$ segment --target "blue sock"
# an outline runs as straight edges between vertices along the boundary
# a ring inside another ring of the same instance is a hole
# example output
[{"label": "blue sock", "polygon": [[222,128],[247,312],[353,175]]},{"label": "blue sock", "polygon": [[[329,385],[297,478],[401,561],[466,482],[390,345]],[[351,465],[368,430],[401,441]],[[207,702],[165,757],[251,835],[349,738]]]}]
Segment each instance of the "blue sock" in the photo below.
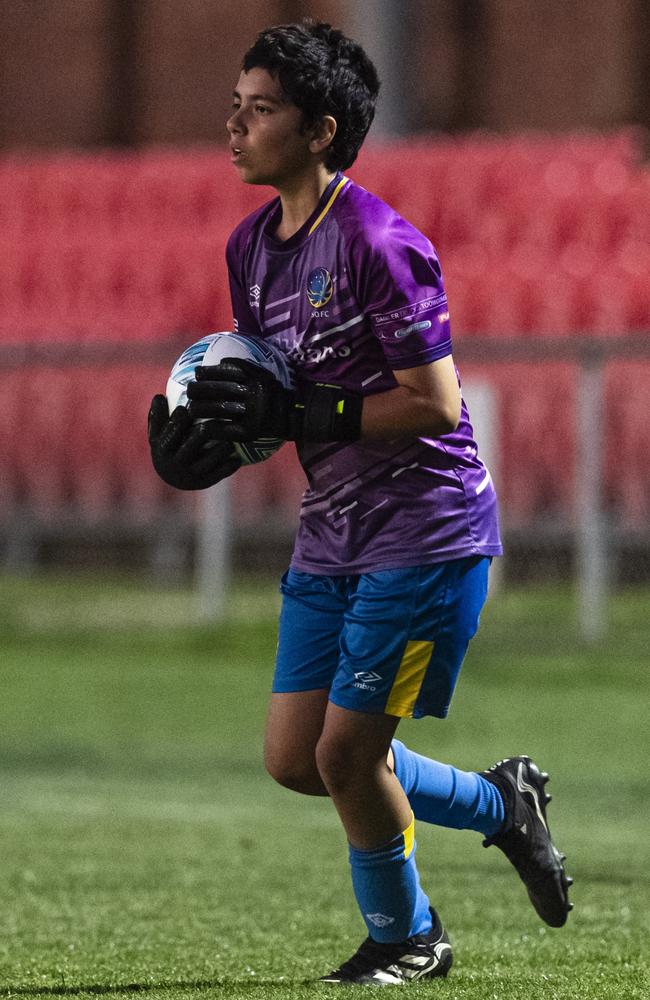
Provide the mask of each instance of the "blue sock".
[{"label": "blue sock", "polygon": [[408,749],[399,740],[393,740],[391,745],[395,762],[395,773],[407,796],[416,819],[437,825],[459,829],[473,829],[488,837],[497,832],[503,823],[505,813],[503,799],[497,787],[475,772],[466,772],[422,756]]},{"label": "blue sock", "polygon": [[415,860],[414,819],[405,832],[379,848],[369,851],[362,851],[350,846],[349,854],[354,892],[370,936],[380,943],[399,942],[416,934],[425,934],[433,927],[429,901],[421,886]]}]

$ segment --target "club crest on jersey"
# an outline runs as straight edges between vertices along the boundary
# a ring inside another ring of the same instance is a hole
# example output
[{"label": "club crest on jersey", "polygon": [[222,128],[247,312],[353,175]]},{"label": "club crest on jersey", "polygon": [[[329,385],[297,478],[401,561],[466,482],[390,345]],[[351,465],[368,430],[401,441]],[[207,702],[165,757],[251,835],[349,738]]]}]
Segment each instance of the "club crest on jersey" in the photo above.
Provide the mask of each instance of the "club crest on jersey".
[{"label": "club crest on jersey", "polygon": [[310,305],[315,309],[321,309],[330,302],[334,289],[332,276],[326,268],[322,267],[318,267],[311,272],[308,278],[307,285],[307,295]]}]

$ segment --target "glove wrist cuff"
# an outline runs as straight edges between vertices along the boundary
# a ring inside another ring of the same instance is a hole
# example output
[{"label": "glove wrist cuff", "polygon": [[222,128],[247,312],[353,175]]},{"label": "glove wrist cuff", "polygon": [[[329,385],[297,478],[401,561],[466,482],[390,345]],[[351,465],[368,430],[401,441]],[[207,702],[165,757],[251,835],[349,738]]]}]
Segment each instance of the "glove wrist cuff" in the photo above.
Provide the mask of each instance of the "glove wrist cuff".
[{"label": "glove wrist cuff", "polygon": [[361,436],[361,420],[364,397],[336,386],[317,383],[309,387],[304,402],[295,404],[292,414],[292,439],[318,442],[339,441],[355,441]]}]

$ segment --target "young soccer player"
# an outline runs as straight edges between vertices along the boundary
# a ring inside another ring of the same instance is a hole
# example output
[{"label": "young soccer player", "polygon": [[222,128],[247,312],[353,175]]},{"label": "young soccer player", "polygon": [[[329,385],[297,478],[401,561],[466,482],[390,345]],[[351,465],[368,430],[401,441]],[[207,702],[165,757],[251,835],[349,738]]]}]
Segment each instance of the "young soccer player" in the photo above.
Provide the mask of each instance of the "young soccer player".
[{"label": "young soccer player", "polygon": [[279,196],[241,222],[227,243],[227,259],[236,329],[267,339],[285,351],[295,368],[298,389],[286,390],[270,375],[238,359],[199,369],[188,389],[190,407],[169,414],[164,396],[153,399],[149,428],[154,467],[167,482],[184,489],[201,489],[230,474],[239,465],[230,442],[271,435],[294,441],[308,481],[291,566],[283,578],[278,652],[265,741],[266,768],[279,783],[308,795],[330,795],[347,835],[353,887],[369,935],[354,956],[321,980],[328,983],[396,984],[447,974],[453,961],[450,941],[418,877],[413,819],[477,832],[502,849],[516,868],[540,917],[552,926],[564,925],[570,906],[563,860],[550,839],[546,816],[545,776],[527,756],[508,758],[481,772],[465,772],[412,752],[394,737],[403,717],[446,716],[460,667],[485,599],[490,560],[501,552],[493,483],[479,457],[452,357],[448,308],[438,257],[428,240],[387,205],[341,173],[353,163],[372,121],[379,85],[375,69],[360,46],[326,24],[309,22],[264,30],[245,56],[227,126],[233,163],[245,183],[273,185]]}]

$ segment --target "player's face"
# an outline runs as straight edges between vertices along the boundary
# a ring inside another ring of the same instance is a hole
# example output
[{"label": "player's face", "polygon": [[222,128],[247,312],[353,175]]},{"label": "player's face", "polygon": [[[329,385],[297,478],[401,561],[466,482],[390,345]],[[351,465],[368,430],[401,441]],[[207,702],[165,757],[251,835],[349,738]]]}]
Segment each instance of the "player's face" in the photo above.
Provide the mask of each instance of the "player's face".
[{"label": "player's face", "polygon": [[293,104],[285,99],[279,82],[264,69],[256,67],[247,72],[242,72],[233,95],[232,113],[226,124],[230,138],[231,160],[238,169],[243,180],[248,183],[271,185],[280,189],[289,186],[308,172],[315,159],[310,150],[310,135],[301,133],[302,112]]}]

